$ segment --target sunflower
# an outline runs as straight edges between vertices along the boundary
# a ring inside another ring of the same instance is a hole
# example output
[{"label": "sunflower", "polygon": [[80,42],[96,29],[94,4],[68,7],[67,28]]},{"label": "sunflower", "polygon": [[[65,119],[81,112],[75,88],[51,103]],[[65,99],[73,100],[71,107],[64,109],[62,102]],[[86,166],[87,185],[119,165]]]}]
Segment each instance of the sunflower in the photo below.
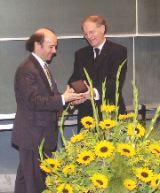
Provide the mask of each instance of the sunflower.
[{"label": "sunflower", "polygon": [[100,141],[100,142],[96,144],[95,149],[95,154],[99,157],[108,157],[112,155],[114,148],[114,147],[111,142],[107,141],[103,140],[105,141]]},{"label": "sunflower", "polygon": [[60,165],[60,162],[58,160],[50,158],[46,158],[48,159],[43,160],[41,164],[40,165],[41,170],[45,171],[46,173],[50,173],[55,171],[56,170],[57,170]]},{"label": "sunflower", "polygon": [[72,136],[70,140],[72,144],[73,142],[73,144],[81,141],[84,139],[84,135],[81,133],[78,134],[73,136]]},{"label": "sunflower", "polygon": [[88,129],[95,128],[95,122],[94,118],[90,116],[85,116],[87,117],[83,117],[81,120],[81,122],[84,127],[84,128]]},{"label": "sunflower", "polygon": [[160,174],[154,174],[154,175],[151,181],[151,185],[152,187],[157,189],[158,187],[160,190]]},{"label": "sunflower", "polygon": [[94,174],[91,178],[91,180],[93,184],[96,188],[103,189],[107,188],[108,184],[108,177],[105,176],[105,175],[98,173]]},{"label": "sunflower", "polygon": [[62,184],[57,187],[57,193],[73,193],[73,189],[70,184],[63,184],[65,183]]},{"label": "sunflower", "polygon": [[129,190],[132,190],[136,188],[136,182],[133,180],[129,179],[125,179],[123,185],[124,183],[125,188]]},{"label": "sunflower", "polygon": [[122,155],[124,156],[131,157],[135,155],[135,150],[131,145],[127,144],[118,144],[117,147],[117,152],[118,152]]},{"label": "sunflower", "polygon": [[160,157],[160,144],[156,143],[152,144],[149,145],[149,150],[151,153],[156,155]]},{"label": "sunflower", "polygon": [[75,165],[73,164],[68,164],[70,165],[66,165],[63,169],[64,170],[62,170],[65,175],[69,174],[74,173],[75,169]]},{"label": "sunflower", "polygon": [[95,159],[95,157],[94,153],[93,153],[90,151],[84,151],[79,154],[78,155],[77,162],[81,164],[87,165]]},{"label": "sunflower", "polygon": [[102,104],[101,107],[101,112],[105,112],[110,113],[115,111],[116,110],[116,106],[114,105],[108,105]]},{"label": "sunflower", "polygon": [[99,126],[103,129],[109,129],[115,127],[117,124],[117,122],[113,120],[108,119],[104,119],[106,120],[100,121]]},{"label": "sunflower", "polygon": [[129,136],[133,136],[138,138],[143,137],[145,133],[145,129],[142,125],[138,123],[136,126],[132,123],[131,122],[128,126],[128,131],[127,131]]},{"label": "sunflower", "polygon": [[140,167],[142,168],[137,168],[135,171],[136,176],[141,180],[141,181],[146,182],[146,183],[151,181],[153,177],[153,173],[152,170],[151,170],[147,168],[144,168]]},{"label": "sunflower", "polygon": [[120,114],[118,118],[120,119],[118,120],[124,120],[132,118],[135,116],[135,113],[131,112],[127,114]]}]

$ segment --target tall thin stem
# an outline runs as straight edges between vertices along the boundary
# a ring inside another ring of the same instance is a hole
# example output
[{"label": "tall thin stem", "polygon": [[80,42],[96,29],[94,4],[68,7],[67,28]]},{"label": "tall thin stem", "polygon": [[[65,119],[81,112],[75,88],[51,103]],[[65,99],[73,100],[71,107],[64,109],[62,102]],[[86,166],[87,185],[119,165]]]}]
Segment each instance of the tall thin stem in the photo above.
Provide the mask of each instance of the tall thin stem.
[{"label": "tall thin stem", "polygon": [[99,124],[98,121],[99,123],[98,109],[97,107],[96,109],[96,105],[94,99],[94,93],[93,84],[91,79],[88,73],[84,67],[84,71],[88,82],[90,87],[90,91],[91,99],[90,98],[91,101],[93,113],[95,120],[97,133],[99,130]]}]

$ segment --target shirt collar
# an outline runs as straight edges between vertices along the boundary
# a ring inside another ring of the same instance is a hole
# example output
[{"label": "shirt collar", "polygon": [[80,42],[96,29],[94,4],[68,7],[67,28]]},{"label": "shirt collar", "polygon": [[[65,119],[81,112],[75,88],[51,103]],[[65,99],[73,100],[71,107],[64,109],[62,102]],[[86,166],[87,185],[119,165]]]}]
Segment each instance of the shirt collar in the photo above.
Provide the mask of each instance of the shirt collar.
[{"label": "shirt collar", "polygon": [[42,67],[43,68],[45,63],[46,62],[42,60],[39,56],[32,52],[32,55],[35,57]]},{"label": "shirt collar", "polygon": [[[102,49],[104,44],[105,44],[106,40],[106,39],[97,47],[95,47],[98,48],[100,51],[100,53]],[[95,49],[95,48],[94,48],[94,49]]]}]

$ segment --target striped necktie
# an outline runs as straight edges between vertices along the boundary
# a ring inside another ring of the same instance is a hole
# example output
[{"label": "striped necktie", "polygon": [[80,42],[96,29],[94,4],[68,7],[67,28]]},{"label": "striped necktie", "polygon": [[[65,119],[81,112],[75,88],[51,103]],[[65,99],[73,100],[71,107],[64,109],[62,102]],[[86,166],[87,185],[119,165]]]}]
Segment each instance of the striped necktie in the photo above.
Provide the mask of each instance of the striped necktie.
[{"label": "striped necktie", "polygon": [[51,89],[53,89],[52,78],[50,71],[48,67],[48,64],[46,63],[44,63],[44,71],[48,81]]}]

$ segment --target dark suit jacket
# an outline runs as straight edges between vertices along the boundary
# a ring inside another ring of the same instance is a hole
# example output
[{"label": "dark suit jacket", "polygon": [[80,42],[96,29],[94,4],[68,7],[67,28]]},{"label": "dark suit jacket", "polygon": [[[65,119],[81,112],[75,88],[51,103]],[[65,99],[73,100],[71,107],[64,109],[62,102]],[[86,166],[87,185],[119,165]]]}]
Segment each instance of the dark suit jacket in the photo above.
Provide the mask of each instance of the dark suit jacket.
[{"label": "dark suit jacket", "polygon": [[[75,53],[75,57],[74,70],[69,82],[76,80],[82,79],[86,80],[85,74],[84,73],[83,68],[87,68],[86,69],[90,76],[93,82],[93,87],[95,87],[98,91],[101,97],[102,91],[102,83],[105,79],[105,77],[107,81],[106,84],[106,91],[107,99],[109,99],[109,102],[113,104],[115,103],[115,96],[116,76],[119,66],[123,61],[123,60],[127,58],[127,49],[124,47],[120,45],[107,40],[104,45],[101,51],[101,53],[95,61],[94,62],[94,57],[93,48],[90,46],[85,47],[79,50]],[[125,78],[127,67],[127,66],[126,62],[122,69],[120,77],[119,98],[119,107],[120,107],[119,111],[120,113],[124,113],[125,112],[125,108],[124,101],[122,95],[122,89]],[[92,115],[92,110],[91,105],[89,101],[88,101],[78,106],[79,112],[78,116],[80,120],[80,118],[87,115]],[[100,106],[101,100],[98,103]]]},{"label": "dark suit jacket", "polygon": [[63,108],[61,96],[57,89],[57,87],[54,80],[52,78],[53,88],[53,92],[51,89],[42,68],[38,62],[34,57],[35,56],[30,55],[19,67],[16,72],[15,77],[15,93],[17,105],[17,110],[13,129],[12,136],[12,141],[16,146],[21,147],[25,149],[37,149],[39,144],[40,144],[42,139],[45,138],[45,142],[44,149],[55,149],[57,144],[57,137],[58,133],[57,126],[57,112],[62,110]]}]

